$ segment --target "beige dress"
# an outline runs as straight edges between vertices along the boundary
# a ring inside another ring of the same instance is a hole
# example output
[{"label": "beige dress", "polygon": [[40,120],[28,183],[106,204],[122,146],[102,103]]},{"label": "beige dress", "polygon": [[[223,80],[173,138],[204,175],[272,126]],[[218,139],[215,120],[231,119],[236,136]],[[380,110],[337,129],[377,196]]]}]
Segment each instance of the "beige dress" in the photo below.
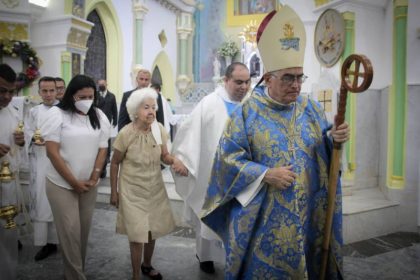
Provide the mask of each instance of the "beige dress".
[{"label": "beige dress", "polygon": [[[118,210],[116,232],[122,234],[127,234],[130,242],[148,243],[148,232],[150,231],[153,239],[166,235],[174,230],[175,224],[168,197],[163,180],[161,170],[161,145],[157,145],[151,131],[147,133],[137,130],[131,122],[121,130],[116,138],[113,147],[125,155],[120,167],[118,187],[119,197],[119,206]],[[166,145],[167,139],[167,135],[165,129],[159,124],[163,145]]]}]

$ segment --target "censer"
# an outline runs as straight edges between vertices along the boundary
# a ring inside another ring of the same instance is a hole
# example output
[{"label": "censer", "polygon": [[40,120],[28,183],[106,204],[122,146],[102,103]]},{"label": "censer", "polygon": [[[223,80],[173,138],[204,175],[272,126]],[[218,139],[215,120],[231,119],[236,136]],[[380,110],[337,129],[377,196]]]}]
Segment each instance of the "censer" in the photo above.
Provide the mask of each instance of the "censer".
[{"label": "censer", "polygon": [[42,145],[43,143],[40,129],[38,128],[37,128],[34,133],[33,137],[34,141],[34,143],[38,145]]},{"label": "censer", "polygon": [[[16,228],[16,224],[14,218],[18,213],[18,207],[15,205],[7,205],[5,206],[1,205],[0,210],[0,218],[5,220],[7,222],[4,226],[5,229],[11,229]],[[10,183],[14,179],[14,175],[10,168],[10,162],[7,160],[3,160],[0,171],[0,186],[1,196],[4,192],[4,184]],[[22,121],[20,121],[15,131],[23,133],[24,125]],[[2,203],[3,205],[3,200]]]},{"label": "censer", "polygon": [[[6,206],[1,206],[0,209],[0,218],[6,220],[6,225],[5,223],[4,228],[9,229],[15,228],[16,226],[14,219],[18,212],[17,206],[15,205],[8,205]],[[1,190],[3,194],[3,184],[11,182],[14,178],[13,174],[10,169],[10,165],[9,161],[5,160],[4,160],[1,165],[0,176]]]}]

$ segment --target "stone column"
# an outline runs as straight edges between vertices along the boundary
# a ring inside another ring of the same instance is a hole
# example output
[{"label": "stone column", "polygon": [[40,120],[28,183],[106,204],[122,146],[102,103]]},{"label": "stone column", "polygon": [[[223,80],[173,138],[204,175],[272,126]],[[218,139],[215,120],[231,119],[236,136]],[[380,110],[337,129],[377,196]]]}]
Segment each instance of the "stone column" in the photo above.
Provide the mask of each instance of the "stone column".
[{"label": "stone column", "polygon": [[80,66],[81,64],[80,74],[84,74],[84,65],[86,57],[86,55],[81,55],[80,58]]},{"label": "stone column", "polygon": [[388,148],[388,186],[392,188],[402,188],[405,183],[405,156],[406,134],[407,89],[406,73],[407,65],[407,22],[408,0],[393,0],[393,27],[393,68],[392,85],[390,89],[389,100],[389,111]]},{"label": "stone column", "polygon": [[[349,93],[347,98],[347,102],[345,118],[349,124],[351,131],[350,137],[349,141],[345,145],[345,151],[347,159],[348,164],[348,168],[343,177],[348,180],[353,180],[356,167],[356,104],[357,100],[356,94]],[[354,12],[344,12],[342,14],[344,19],[345,27],[345,44],[344,51],[342,57],[342,63],[350,55],[354,53],[355,45],[355,16]]]},{"label": "stone column", "polygon": [[134,55],[134,68],[141,68],[143,61],[143,24],[144,18],[148,11],[148,8],[145,6],[144,1],[140,0],[134,0],[133,3],[133,8],[135,19],[135,28],[134,45],[133,47],[135,52]]},{"label": "stone column", "polygon": [[180,92],[183,93],[191,82],[191,73],[189,73],[189,69],[188,64],[191,60],[192,52],[188,52],[189,47],[188,43],[190,42],[189,38],[192,33],[192,14],[183,12],[178,15],[177,22],[178,46],[179,46],[178,57],[178,70],[177,85]]},{"label": "stone column", "polygon": [[64,80],[67,86],[71,78],[71,53],[67,51],[63,51],[61,54],[61,76]]}]

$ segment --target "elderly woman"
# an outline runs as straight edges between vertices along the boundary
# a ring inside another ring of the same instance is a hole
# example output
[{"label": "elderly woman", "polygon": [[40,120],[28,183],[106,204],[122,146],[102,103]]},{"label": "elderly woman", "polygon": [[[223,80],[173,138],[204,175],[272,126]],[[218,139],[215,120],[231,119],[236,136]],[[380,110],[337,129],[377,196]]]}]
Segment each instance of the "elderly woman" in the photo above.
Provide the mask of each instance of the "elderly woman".
[{"label": "elderly woman", "polygon": [[105,114],[95,106],[98,96],[95,83],[89,76],[77,75],[70,82],[60,103],[47,111],[45,121],[40,127],[46,142],[46,151],[51,163],[47,171],[46,193],[51,207],[64,261],[64,279],[86,279],[84,272],[86,252],[93,211],[95,207],[97,192],[97,185],[102,167],[106,158],[108,139],[110,135],[110,124]]},{"label": "elderly woman", "polygon": [[174,170],[181,175],[186,175],[187,172],[178,159],[169,154],[167,147],[167,134],[163,126],[156,121],[157,99],[157,94],[155,90],[150,88],[143,88],[132,93],[127,102],[127,111],[132,122],[126,125],[119,133],[114,143],[114,152],[111,162],[111,204],[118,208],[117,225],[117,233],[126,234],[130,243],[131,258],[133,274],[133,279],[140,279],[140,267],[143,245],[144,243],[144,258],[141,267],[142,273],[153,279],[162,279],[161,274],[150,265],[155,245],[156,238],[166,235],[174,229],[175,224],[161,173],[161,161],[166,164],[171,165]]}]

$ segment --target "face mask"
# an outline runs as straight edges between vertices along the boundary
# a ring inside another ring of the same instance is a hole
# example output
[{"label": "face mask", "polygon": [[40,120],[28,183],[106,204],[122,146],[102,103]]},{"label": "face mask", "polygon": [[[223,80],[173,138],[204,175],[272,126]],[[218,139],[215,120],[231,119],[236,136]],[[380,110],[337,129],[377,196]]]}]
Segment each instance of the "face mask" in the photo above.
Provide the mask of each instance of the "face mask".
[{"label": "face mask", "polygon": [[101,85],[98,87],[99,91],[104,92],[106,88],[104,85]]},{"label": "face mask", "polygon": [[91,107],[93,103],[93,100],[77,100],[79,101],[75,101],[75,106],[78,110],[86,115]]}]

